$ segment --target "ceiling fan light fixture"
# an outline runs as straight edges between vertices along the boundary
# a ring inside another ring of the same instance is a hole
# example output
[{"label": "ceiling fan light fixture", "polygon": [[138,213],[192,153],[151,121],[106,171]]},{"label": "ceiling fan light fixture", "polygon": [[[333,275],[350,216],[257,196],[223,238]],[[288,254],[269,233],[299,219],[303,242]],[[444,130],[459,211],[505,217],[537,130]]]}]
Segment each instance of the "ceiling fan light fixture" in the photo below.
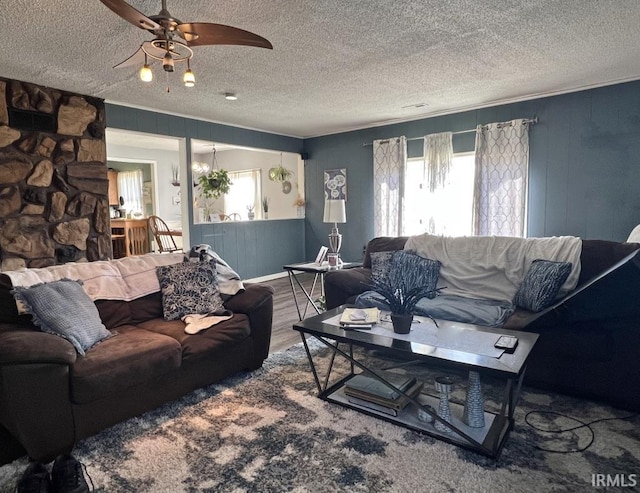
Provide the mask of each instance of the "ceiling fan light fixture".
[{"label": "ceiling fan light fixture", "polygon": [[174,60],[169,51],[167,51],[163,58],[162,62],[163,64],[163,69],[167,72],[173,72],[174,70]]},{"label": "ceiling fan light fixture", "polygon": [[189,59],[187,62],[187,70],[184,72],[183,77],[183,81],[185,86],[188,87],[194,87],[195,85],[195,75],[191,69]]},{"label": "ceiling fan light fixture", "polygon": [[144,82],[151,82],[153,79],[153,73],[148,63],[147,56],[145,53],[145,62],[142,68],[140,69],[139,74],[139,78]]},{"label": "ceiling fan light fixture", "polygon": [[139,75],[140,79],[144,82],[151,82],[153,79],[153,74],[151,69],[149,65],[148,64],[144,64],[142,68],[140,70]]},{"label": "ceiling fan light fixture", "polygon": [[225,92],[224,95],[225,99],[231,101],[236,101],[238,98],[236,93],[230,92]]}]

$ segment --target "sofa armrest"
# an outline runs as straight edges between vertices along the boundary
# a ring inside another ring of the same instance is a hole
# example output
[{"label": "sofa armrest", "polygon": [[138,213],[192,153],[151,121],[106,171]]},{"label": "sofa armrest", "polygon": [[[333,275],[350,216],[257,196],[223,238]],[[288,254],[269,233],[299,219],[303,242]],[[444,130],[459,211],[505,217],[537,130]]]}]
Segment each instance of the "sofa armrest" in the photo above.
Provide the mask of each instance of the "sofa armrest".
[{"label": "sofa armrest", "polygon": [[75,362],[77,357],[75,349],[70,343],[60,337],[26,328],[10,328],[5,325],[0,328],[0,423],[20,444],[31,458],[43,462],[49,462],[61,453],[70,453],[75,441],[75,432],[69,386],[71,365]]},{"label": "sofa armrest", "polygon": [[325,274],[324,279],[324,287],[327,309],[331,309],[341,305],[347,303],[349,299],[370,289],[371,281],[371,269],[362,267],[348,269],[331,271]]},{"label": "sofa armrest", "polygon": [[9,329],[5,326],[0,328],[0,365],[29,364],[56,364],[71,365],[76,361],[77,355],[76,351],[72,344],[58,336],[24,328]]},{"label": "sofa armrest", "polygon": [[242,313],[248,315],[251,328],[251,333],[254,340],[254,367],[249,369],[254,369],[260,367],[263,361],[268,357],[271,334],[273,314],[273,297],[274,291],[272,287],[266,285],[245,283],[245,291],[237,294],[229,298],[225,301],[225,307],[235,313]]}]

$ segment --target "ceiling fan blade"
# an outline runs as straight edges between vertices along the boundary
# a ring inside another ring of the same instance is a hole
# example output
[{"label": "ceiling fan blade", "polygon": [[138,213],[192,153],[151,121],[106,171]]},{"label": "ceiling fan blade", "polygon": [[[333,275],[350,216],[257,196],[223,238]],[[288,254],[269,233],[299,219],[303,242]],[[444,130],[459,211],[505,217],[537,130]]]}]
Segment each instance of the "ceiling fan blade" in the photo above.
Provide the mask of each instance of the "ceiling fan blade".
[{"label": "ceiling fan blade", "polygon": [[184,23],[177,26],[178,30],[189,46],[216,45],[242,45],[273,49],[272,44],[266,39],[253,33],[237,28],[225,25],[210,23]]},{"label": "ceiling fan blade", "polygon": [[152,31],[162,28],[160,25],[143,14],[123,0],[100,0],[101,2],[115,13],[132,24],[142,29]]}]

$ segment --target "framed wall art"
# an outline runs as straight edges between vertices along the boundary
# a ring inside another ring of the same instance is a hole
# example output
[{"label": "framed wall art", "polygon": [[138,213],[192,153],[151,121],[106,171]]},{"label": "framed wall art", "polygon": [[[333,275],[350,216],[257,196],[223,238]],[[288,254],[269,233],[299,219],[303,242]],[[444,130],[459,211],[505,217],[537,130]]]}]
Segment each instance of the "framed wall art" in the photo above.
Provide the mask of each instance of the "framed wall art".
[{"label": "framed wall art", "polygon": [[342,169],[324,170],[324,194],[325,200],[347,200],[347,169]]}]

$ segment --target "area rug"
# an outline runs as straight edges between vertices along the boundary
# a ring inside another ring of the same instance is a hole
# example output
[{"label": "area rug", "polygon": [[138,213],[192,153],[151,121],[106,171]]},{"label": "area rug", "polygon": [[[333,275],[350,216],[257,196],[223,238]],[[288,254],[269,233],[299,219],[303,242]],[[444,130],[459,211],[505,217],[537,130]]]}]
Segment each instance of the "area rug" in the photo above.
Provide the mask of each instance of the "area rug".
[{"label": "area rug", "polygon": [[[592,438],[587,427],[561,434],[543,433],[526,424],[525,415],[532,410],[554,411],[589,421],[604,418],[627,417],[629,413],[587,401],[525,388],[516,415],[516,425],[497,461],[383,421],[318,399],[304,349],[299,345],[270,357],[263,368],[196,391],[176,401],[115,426],[78,444],[73,455],[85,464],[97,492],[225,492],[239,493],[321,492],[533,492],[634,491],[630,481],[640,478],[640,437],[638,418],[610,420],[592,424],[595,437],[587,451],[576,453],[550,453],[540,448],[566,451],[586,446]],[[0,492],[12,492],[27,464],[26,457],[0,468]],[[574,422],[560,416],[531,415],[527,419],[540,427],[556,429],[576,426]],[[487,407],[497,406],[501,388],[488,381],[483,386]],[[458,396],[464,391],[465,377],[453,374]],[[312,345],[313,354],[326,360],[328,350]],[[408,367],[401,371],[430,372],[422,367]],[[427,382],[433,374],[422,374]]]}]

